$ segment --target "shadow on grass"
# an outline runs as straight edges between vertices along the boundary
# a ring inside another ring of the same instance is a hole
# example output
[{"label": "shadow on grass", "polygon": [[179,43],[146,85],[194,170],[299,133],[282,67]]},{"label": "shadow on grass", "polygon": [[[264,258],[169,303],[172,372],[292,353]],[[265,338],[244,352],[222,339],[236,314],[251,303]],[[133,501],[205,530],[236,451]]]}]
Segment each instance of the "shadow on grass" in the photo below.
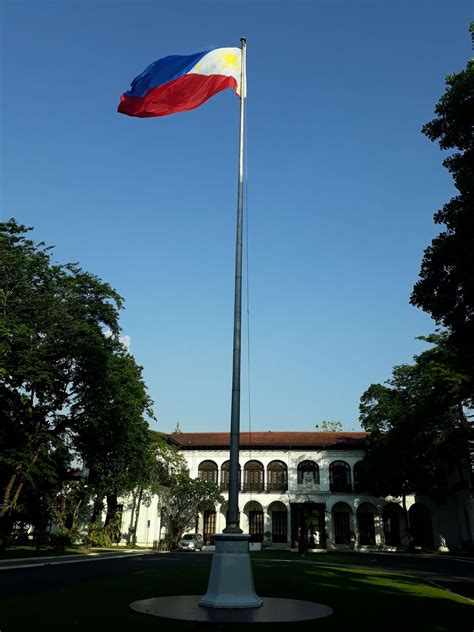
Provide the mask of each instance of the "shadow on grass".
[{"label": "shadow on grass", "polygon": [[[319,602],[334,608],[334,614],[326,619],[297,623],[299,630],[355,630],[421,630],[425,632],[471,631],[471,606],[460,597],[428,585],[414,577],[392,573],[316,565],[296,565],[289,563],[268,564],[254,563],[254,574],[257,593],[263,597],[267,596],[299,599]],[[100,581],[78,583],[49,593],[40,593],[0,602],[0,629],[4,632],[15,632],[28,629],[45,630],[98,630],[102,632],[124,630],[153,630],[178,632],[182,630],[221,630],[241,632],[243,624],[215,624],[173,621],[135,613],[128,608],[132,601],[159,596],[186,594],[203,594],[206,590],[210,564],[203,564],[165,568],[156,563],[156,567]],[[290,630],[295,624],[255,624],[258,630],[283,629]]]}]

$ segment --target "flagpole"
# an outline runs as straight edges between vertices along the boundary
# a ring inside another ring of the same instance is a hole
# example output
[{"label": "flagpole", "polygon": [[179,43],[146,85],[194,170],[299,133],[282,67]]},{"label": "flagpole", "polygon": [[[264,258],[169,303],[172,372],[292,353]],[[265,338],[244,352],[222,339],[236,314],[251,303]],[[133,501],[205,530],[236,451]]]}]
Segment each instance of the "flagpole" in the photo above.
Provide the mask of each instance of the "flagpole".
[{"label": "flagpole", "polygon": [[236,246],[235,265],[234,323],[233,344],[233,362],[232,385],[230,443],[229,490],[228,511],[224,533],[242,533],[239,524],[239,510],[238,506],[239,486],[240,415],[240,401],[241,391],[240,387],[241,371],[241,328],[242,306],[242,261],[244,169],[245,112],[246,90],[246,39],[241,37],[241,71],[240,94],[240,122],[239,145],[238,178]]},{"label": "flagpole", "polygon": [[240,430],[240,384],[241,360],[242,273],[243,209],[244,169],[244,141],[246,86],[246,39],[241,37],[240,125],[239,144],[237,213],[235,270],[234,322],[230,446],[229,483],[228,509],[225,529],[222,533],[215,535],[215,551],[213,556],[207,592],[199,601],[200,606],[210,608],[257,608],[262,606],[263,601],[255,592],[249,549],[250,535],[244,534],[239,525],[239,464]]}]

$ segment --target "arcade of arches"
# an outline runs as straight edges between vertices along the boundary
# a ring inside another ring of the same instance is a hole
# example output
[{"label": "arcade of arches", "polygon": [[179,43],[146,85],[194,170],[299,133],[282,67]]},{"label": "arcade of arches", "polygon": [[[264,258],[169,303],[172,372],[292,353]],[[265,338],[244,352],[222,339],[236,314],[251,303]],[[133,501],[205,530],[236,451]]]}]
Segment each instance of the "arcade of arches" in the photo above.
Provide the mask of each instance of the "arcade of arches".
[{"label": "arcade of arches", "polygon": [[[408,535],[407,523],[403,510],[398,504],[391,502],[387,503],[380,509],[372,502],[361,502],[354,511],[348,502],[338,501],[328,510],[325,504],[316,502],[290,503],[275,500],[266,506],[257,500],[250,500],[244,505],[239,514],[241,528],[250,535],[251,542],[299,547],[303,542],[305,548],[314,549],[330,546],[338,548],[380,547],[391,548],[406,547],[410,539]],[[429,549],[434,547],[434,538],[431,514],[426,505],[418,502],[411,506],[408,512],[414,546]],[[206,545],[213,544],[214,535],[222,531],[225,526],[228,505],[226,501],[218,508],[208,508],[202,509],[197,519],[197,528],[202,531]]]},{"label": "arcade of arches", "polygon": [[[252,458],[239,467],[239,488],[242,505],[239,516],[242,529],[250,534],[251,542],[265,542],[272,545],[311,548],[337,547],[341,548],[370,547],[397,549],[412,546],[430,549],[436,547],[432,516],[428,506],[418,501],[411,504],[406,514],[399,503],[367,497],[362,462],[358,461],[351,467],[345,460],[335,459],[329,462],[326,472],[322,474],[318,463],[310,459],[302,459],[296,466],[295,483],[305,497],[291,496],[288,492],[289,487],[288,468],[284,460],[274,459],[269,461],[266,466],[257,458]],[[225,502],[220,508],[207,507],[200,512],[197,525],[207,544],[212,544],[214,535],[225,528],[227,506]],[[229,461],[224,461],[219,467],[214,460],[206,459],[199,463],[197,472],[200,479],[217,483],[223,493],[229,490]],[[322,476],[326,476],[326,488],[330,495],[318,496]],[[280,500],[269,499],[265,503],[263,493],[280,494]]]}]

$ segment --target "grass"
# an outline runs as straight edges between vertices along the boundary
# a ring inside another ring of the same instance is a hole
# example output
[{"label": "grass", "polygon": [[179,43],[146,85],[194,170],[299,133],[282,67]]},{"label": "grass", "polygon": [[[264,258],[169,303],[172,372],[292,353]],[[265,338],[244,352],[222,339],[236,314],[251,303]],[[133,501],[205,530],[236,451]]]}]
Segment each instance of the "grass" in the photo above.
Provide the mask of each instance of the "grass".
[{"label": "grass", "polygon": [[[404,574],[330,564],[324,564],[330,554],[315,556],[314,563],[300,564],[283,559],[273,562],[261,554],[253,559],[254,576],[257,593],[262,596],[304,599],[325,604],[334,609],[334,614],[326,619],[298,623],[298,631],[332,631],[353,630],[378,631],[421,630],[425,632],[466,632],[472,630],[472,606],[466,599],[428,584],[415,577]],[[210,565],[201,563],[185,567],[161,567],[150,560],[150,570],[115,577],[111,579],[82,582],[54,591],[37,593],[0,601],[0,629],[4,632],[19,632],[25,630],[101,630],[128,631],[153,630],[178,632],[183,631],[225,630],[231,632],[241,632],[241,624],[210,624],[164,620],[130,611],[129,605],[131,601],[157,596],[185,594],[203,594],[206,589]],[[259,632],[275,629],[275,624],[256,624]],[[277,630],[292,630],[295,624],[276,624]]]},{"label": "grass", "polygon": [[307,553],[304,557],[295,552],[284,550],[266,550],[256,553],[251,553],[251,557],[258,559],[266,559],[284,561],[284,560],[301,561],[306,561],[315,562],[319,564],[341,564],[341,566],[354,565],[362,565],[360,566],[370,565],[371,560],[373,560],[375,556],[369,552],[367,553],[353,553],[348,551],[340,552],[335,552]]}]

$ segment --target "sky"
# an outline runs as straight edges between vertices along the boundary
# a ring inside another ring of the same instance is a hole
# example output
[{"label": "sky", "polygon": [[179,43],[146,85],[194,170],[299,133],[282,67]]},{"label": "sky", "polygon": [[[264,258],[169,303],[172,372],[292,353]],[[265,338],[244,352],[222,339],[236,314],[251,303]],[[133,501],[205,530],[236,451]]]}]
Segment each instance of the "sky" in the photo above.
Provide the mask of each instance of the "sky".
[{"label": "sky", "polygon": [[229,431],[230,417],[239,101],[231,89],[222,92],[196,110],[159,118],[137,119],[116,113],[120,96],[147,64],[171,54],[188,54],[213,46],[239,46],[241,35],[248,40],[247,158],[248,268],[250,327],[250,355],[247,346],[247,318],[243,329],[241,430],[312,430],[324,420],[340,420],[345,430],[359,430],[358,399],[370,384],[388,380],[393,366],[407,362],[427,347],[415,337],[433,332],[436,323],[408,301],[419,271],[423,251],[438,231],[431,217],[456,191],[442,164],[443,152],[420,133],[421,126],[433,118],[434,106],[444,90],[444,76],[462,69],[471,55],[468,27],[472,14],[471,2],[427,0],[199,1],[2,1],[1,6],[1,216],[34,227],[33,238],[55,245],[55,258],[61,262],[75,261],[116,288],[126,301],[121,317],[122,332],[143,372],[158,418],[153,427],[169,433],[179,424],[182,431]]}]

